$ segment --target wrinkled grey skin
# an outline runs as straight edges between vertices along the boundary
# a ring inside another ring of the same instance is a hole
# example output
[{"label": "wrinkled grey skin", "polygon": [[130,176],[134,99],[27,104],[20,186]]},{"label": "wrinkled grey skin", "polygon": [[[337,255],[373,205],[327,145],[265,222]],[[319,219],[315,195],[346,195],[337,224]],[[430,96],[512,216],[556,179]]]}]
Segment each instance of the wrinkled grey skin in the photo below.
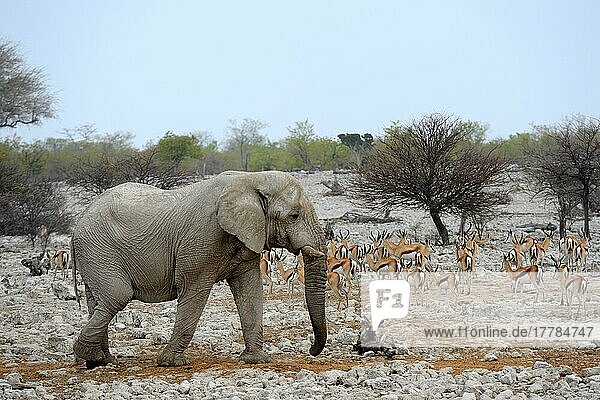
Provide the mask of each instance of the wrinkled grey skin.
[{"label": "wrinkled grey skin", "polygon": [[315,338],[309,354],[318,355],[325,345],[327,333],[324,311],[326,271],[325,260],[325,238],[313,207],[296,178],[281,172],[243,173],[225,172],[212,179],[174,190],[164,191],[147,185],[128,183],[113,188],[100,195],[85,211],[78,222],[72,237],[73,259],[85,282],[90,319],[74,344],[75,355],[86,360],[88,369],[115,361],[108,348],[107,327],[112,318],[133,299],[151,303],[177,299],[177,312],[172,338],[157,359],[160,366],[179,366],[187,363],[183,353],[190,343],[213,284],[222,280],[227,281],[233,294],[240,317],[246,349],[239,358],[246,363],[268,362],[271,358],[263,352],[262,301],[263,292],[259,266],[259,253],[267,247],[283,247],[296,254],[301,250],[305,260],[306,300]]}]

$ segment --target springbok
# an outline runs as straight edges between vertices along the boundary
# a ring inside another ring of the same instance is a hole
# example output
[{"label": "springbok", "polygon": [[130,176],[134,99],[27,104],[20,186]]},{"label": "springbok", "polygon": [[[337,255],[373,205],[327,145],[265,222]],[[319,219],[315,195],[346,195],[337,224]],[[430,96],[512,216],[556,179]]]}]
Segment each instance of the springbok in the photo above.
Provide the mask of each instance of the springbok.
[{"label": "springbok", "polygon": [[470,294],[472,284],[472,280],[475,267],[474,258],[472,251],[467,248],[457,250],[457,257],[456,261],[458,266],[458,270],[460,278],[459,281],[464,284],[466,284],[466,294]]},{"label": "springbok", "polygon": [[276,254],[276,265],[280,275],[283,281],[287,286],[288,295],[291,299],[293,292],[294,285],[299,284],[298,277],[298,270],[295,268],[290,268],[286,270],[284,267],[284,260],[288,257],[283,255],[283,248],[280,254]]},{"label": "springbok", "polygon": [[579,265],[579,271],[583,270],[587,266],[588,244],[588,238],[582,227],[580,230],[580,241],[574,249],[573,254],[573,260],[575,265]]},{"label": "springbok", "polygon": [[525,254],[523,253],[522,248],[525,242],[524,236],[522,232],[518,238],[515,233],[510,229],[508,235],[506,242],[511,241],[514,247],[509,251],[508,255],[508,259],[515,265],[517,269],[521,268],[523,266],[525,258]]},{"label": "springbok", "polygon": [[541,279],[541,275],[537,265],[533,265],[522,267],[515,269],[512,268],[513,261],[507,255],[503,255],[502,267],[507,273],[511,281],[511,285],[514,293],[518,292],[520,287],[522,295],[523,291],[523,284],[530,284],[536,289],[536,297],[535,302],[537,302],[539,294],[542,293],[542,300],[545,300],[545,294],[543,289],[540,284]]},{"label": "springbok", "polygon": [[451,294],[458,303],[458,295],[457,291],[459,283],[459,276],[453,272],[442,272],[440,273],[434,273],[434,278],[435,284],[440,292],[445,294],[446,300],[446,305],[448,305],[448,294]]},{"label": "springbok", "polygon": [[388,240],[383,240],[383,245],[392,253],[390,254],[401,261],[412,261],[416,259],[418,252],[422,256],[417,259],[423,264],[418,266],[424,270],[428,270],[430,266],[426,264],[430,259],[431,254],[430,252],[430,248],[427,244],[417,243],[403,244],[402,242],[398,243],[394,243]]},{"label": "springbok", "polygon": [[56,278],[57,272],[60,267],[62,271],[62,276],[63,280],[67,280],[69,273],[68,265],[69,261],[69,252],[62,250],[58,250],[51,256],[47,255],[50,259],[50,268],[54,267],[55,271],[54,273],[53,280],[57,279]]},{"label": "springbok", "polygon": [[529,257],[531,263],[537,265],[542,265],[544,257],[548,250],[552,245],[552,238],[555,231],[551,231],[549,235],[545,230],[543,232],[545,236],[541,243],[537,240],[535,238],[528,249],[528,253]]},{"label": "springbok", "polygon": [[261,253],[261,257],[259,263],[261,277],[263,285],[267,285],[270,294],[271,292],[272,294],[273,282],[270,275],[271,270],[269,256],[270,250],[265,250]]},{"label": "springbok", "polygon": [[568,266],[564,264],[564,256],[562,256],[558,259],[551,257],[555,266],[555,275],[558,275],[561,291],[561,305],[564,305],[565,298],[569,309],[569,315],[572,319],[572,299],[574,294],[578,300],[578,306],[576,318],[578,318],[581,307],[583,304],[583,314],[585,317],[586,309],[586,297],[588,285],[587,279],[580,275],[576,274],[570,274]]},{"label": "springbok", "polygon": [[560,246],[563,255],[566,259],[568,267],[573,267],[574,263],[575,255],[575,250],[579,245],[578,240],[572,235],[568,235],[560,239]]},{"label": "springbok", "polygon": [[398,271],[398,262],[395,258],[391,257],[382,258],[375,260],[374,255],[370,253],[366,255],[366,262],[370,269],[378,275],[378,279],[384,279],[386,275],[391,278],[395,278]]},{"label": "springbok", "polygon": [[338,299],[338,304],[337,309],[339,310],[342,302],[345,301],[345,307],[348,308],[348,286],[346,281],[344,275],[334,271],[332,272],[327,272],[327,284],[332,291],[334,295],[334,297]]}]

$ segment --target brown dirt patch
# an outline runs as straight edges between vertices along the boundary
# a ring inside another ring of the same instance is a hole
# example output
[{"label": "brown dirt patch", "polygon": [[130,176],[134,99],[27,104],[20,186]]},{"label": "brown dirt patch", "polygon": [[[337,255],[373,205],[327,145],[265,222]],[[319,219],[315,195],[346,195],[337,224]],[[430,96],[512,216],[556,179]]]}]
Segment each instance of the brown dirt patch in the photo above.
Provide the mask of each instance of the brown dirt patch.
[{"label": "brown dirt patch", "polygon": [[[355,366],[363,366],[383,362],[385,358],[378,356],[363,358],[351,358],[335,360],[327,359],[308,359],[301,355],[275,356],[273,363],[257,365],[246,365],[229,358],[214,358],[207,350],[191,347],[186,352],[190,365],[173,368],[156,367],[156,358],[161,348],[157,347],[146,354],[130,358],[119,359],[119,365],[111,365],[89,371],[84,366],[68,362],[48,363],[30,363],[25,361],[13,366],[0,365],[0,377],[10,372],[18,372],[26,383],[31,384],[38,382],[43,383],[51,392],[58,393],[72,390],[71,385],[67,385],[68,378],[75,377],[81,382],[92,380],[98,383],[138,379],[155,378],[174,383],[189,379],[195,373],[211,371],[217,371],[224,375],[243,368],[254,368],[281,373],[294,373],[303,369],[318,372],[336,369],[346,371]],[[450,360],[443,360],[432,362],[432,368],[437,369],[452,367],[455,374],[462,373],[465,369],[482,368],[494,371],[500,370],[505,366],[516,366],[531,367],[537,361],[545,361],[555,366],[568,365],[576,372],[600,364],[600,349],[575,350],[571,349],[544,349],[535,351],[531,356],[509,357],[501,355],[497,361],[480,361],[485,351],[478,349],[463,349],[454,354],[460,359]],[[424,360],[415,358],[403,359],[407,363],[414,363]]]},{"label": "brown dirt patch", "polygon": [[[448,367],[453,367],[454,373],[459,374],[468,369],[481,368],[487,369],[493,371],[498,371],[507,366],[513,366],[532,367],[536,361],[544,361],[554,366],[566,365],[572,368],[572,370],[578,373],[583,369],[600,365],[600,349],[544,349],[536,350],[532,355],[516,357],[504,356],[499,356],[497,361],[482,361],[484,351],[478,350],[468,350],[461,352],[461,358],[454,360],[441,360],[432,363],[432,368],[437,369]],[[416,362],[421,360],[413,360]]]}]

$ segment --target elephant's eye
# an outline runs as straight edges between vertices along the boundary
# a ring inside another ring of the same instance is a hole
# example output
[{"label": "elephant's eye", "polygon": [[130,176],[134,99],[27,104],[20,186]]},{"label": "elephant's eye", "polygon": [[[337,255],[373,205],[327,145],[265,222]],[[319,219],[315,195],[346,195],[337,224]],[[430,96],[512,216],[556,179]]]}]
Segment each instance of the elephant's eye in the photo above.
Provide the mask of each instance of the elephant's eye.
[{"label": "elephant's eye", "polygon": [[299,217],[300,216],[298,212],[292,212],[289,216],[289,217],[292,221],[296,221]]}]

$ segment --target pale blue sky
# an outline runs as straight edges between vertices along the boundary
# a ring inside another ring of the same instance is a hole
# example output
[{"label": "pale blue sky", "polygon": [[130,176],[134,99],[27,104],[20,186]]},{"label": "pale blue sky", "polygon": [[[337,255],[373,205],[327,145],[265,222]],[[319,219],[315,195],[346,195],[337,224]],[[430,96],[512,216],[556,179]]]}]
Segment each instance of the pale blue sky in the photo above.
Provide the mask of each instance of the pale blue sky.
[{"label": "pale blue sky", "polygon": [[[210,1],[0,1],[2,37],[19,43],[30,65],[43,66],[59,98],[59,119],[44,122],[41,127],[21,127],[15,132],[27,140],[47,136],[58,136],[59,130],[93,122],[100,132],[132,131],[138,145],[161,136],[167,129],[178,133],[206,129],[217,139],[223,140],[229,119],[256,118],[271,124],[264,132],[273,141],[287,135],[287,125],[309,118],[319,135],[333,137],[343,131],[380,133],[393,120],[405,121],[431,111],[444,111],[489,124],[492,138],[530,129],[530,123],[550,123],[574,112],[595,116],[600,115],[600,1]],[[0,134],[7,135],[16,131],[4,130]]]}]

